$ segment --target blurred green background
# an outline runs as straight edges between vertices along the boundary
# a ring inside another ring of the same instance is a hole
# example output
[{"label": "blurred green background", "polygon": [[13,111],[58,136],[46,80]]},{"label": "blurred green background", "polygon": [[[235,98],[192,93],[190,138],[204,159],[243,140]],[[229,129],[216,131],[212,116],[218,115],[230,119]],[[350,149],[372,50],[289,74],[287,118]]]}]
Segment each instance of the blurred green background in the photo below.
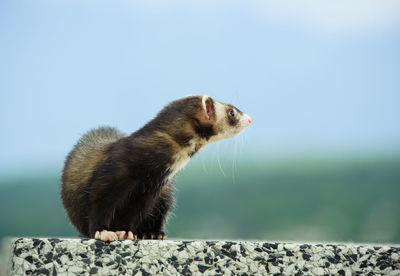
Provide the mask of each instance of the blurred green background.
[{"label": "blurred green background", "polygon": [[[229,160],[214,158],[205,154],[197,158],[176,178],[176,206],[168,222],[167,231],[170,238],[194,239],[255,239],[278,240],[337,241],[373,242],[400,243],[400,184],[400,156],[349,158],[340,157],[322,158],[299,158],[288,160],[269,160],[252,158],[247,160],[236,160],[234,166]],[[7,236],[78,236],[76,232],[69,222],[59,200],[60,176],[56,171],[42,174],[23,175],[0,182],[0,220],[2,224],[0,231],[0,238]]]},{"label": "blurred green background", "polygon": [[167,231],[170,238],[297,240],[376,242],[400,243],[400,1],[361,1],[263,1],[213,1],[151,0],[141,1],[63,0],[57,1],[45,0],[27,1],[1,0],[0,5],[0,239],[6,236],[78,236],[68,220],[60,202],[60,178],[64,159],[82,134],[90,129],[103,125],[110,125],[130,134],[150,120],[166,103],[189,94],[207,94],[220,101],[232,103],[251,116],[254,122],[239,137],[211,145],[199,153],[176,178],[176,206],[168,222]]}]

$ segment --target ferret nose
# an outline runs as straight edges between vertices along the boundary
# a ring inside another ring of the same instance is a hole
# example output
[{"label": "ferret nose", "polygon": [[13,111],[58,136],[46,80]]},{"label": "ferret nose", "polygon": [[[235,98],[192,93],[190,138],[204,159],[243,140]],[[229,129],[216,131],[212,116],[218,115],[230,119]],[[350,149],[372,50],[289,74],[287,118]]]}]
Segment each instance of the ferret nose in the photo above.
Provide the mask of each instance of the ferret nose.
[{"label": "ferret nose", "polygon": [[246,119],[248,120],[248,124],[250,125],[252,121],[251,117],[249,115],[245,114]]}]

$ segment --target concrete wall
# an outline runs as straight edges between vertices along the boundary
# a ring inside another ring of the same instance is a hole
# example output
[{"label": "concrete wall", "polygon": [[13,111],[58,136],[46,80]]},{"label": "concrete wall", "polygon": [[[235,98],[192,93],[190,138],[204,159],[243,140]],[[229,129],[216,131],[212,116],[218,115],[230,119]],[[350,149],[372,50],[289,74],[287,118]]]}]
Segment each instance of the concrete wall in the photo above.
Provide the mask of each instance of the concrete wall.
[{"label": "concrete wall", "polygon": [[10,253],[8,267],[11,275],[112,275],[153,275],[157,274],[170,275],[182,274],[187,275],[251,275],[270,274],[299,275],[360,275],[375,275],[379,274],[390,275],[400,275],[400,246],[377,245],[284,243],[239,241],[181,241],[177,240],[155,241],[150,240],[140,241],[115,241],[111,243],[105,243],[91,239],[22,238],[11,240],[9,248]]}]

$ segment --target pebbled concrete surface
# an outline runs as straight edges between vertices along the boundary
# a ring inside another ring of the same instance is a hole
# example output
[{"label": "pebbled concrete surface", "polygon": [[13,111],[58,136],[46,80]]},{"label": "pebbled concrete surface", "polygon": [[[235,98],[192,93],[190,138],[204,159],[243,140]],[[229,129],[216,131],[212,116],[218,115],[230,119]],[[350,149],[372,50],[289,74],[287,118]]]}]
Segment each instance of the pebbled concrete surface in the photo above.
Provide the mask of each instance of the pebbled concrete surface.
[{"label": "pebbled concrete surface", "polygon": [[317,244],[269,242],[231,241],[181,241],[177,240],[155,241],[151,240],[129,241],[116,241],[109,243],[88,239],[27,238],[20,238],[11,240],[10,247],[10,254],[8,267],[10,275],[146,275],[261,275],[265,274],[306,275],[400,275],[400,246],[395,245]]}]

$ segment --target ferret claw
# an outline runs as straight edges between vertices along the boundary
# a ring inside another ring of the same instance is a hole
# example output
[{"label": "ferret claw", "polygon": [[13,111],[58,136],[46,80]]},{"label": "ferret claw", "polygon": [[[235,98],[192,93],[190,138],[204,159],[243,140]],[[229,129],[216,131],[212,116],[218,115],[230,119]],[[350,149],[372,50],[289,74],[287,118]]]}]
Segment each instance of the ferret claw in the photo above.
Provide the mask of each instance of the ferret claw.
[{"label": "ferret claw", "polygon": [[163,232],[157,232],[155,233],[150,233],[144,234],[140,237],[144,240],[146,239],[153,240],[165,240],[166,238],[166,234]]}]

